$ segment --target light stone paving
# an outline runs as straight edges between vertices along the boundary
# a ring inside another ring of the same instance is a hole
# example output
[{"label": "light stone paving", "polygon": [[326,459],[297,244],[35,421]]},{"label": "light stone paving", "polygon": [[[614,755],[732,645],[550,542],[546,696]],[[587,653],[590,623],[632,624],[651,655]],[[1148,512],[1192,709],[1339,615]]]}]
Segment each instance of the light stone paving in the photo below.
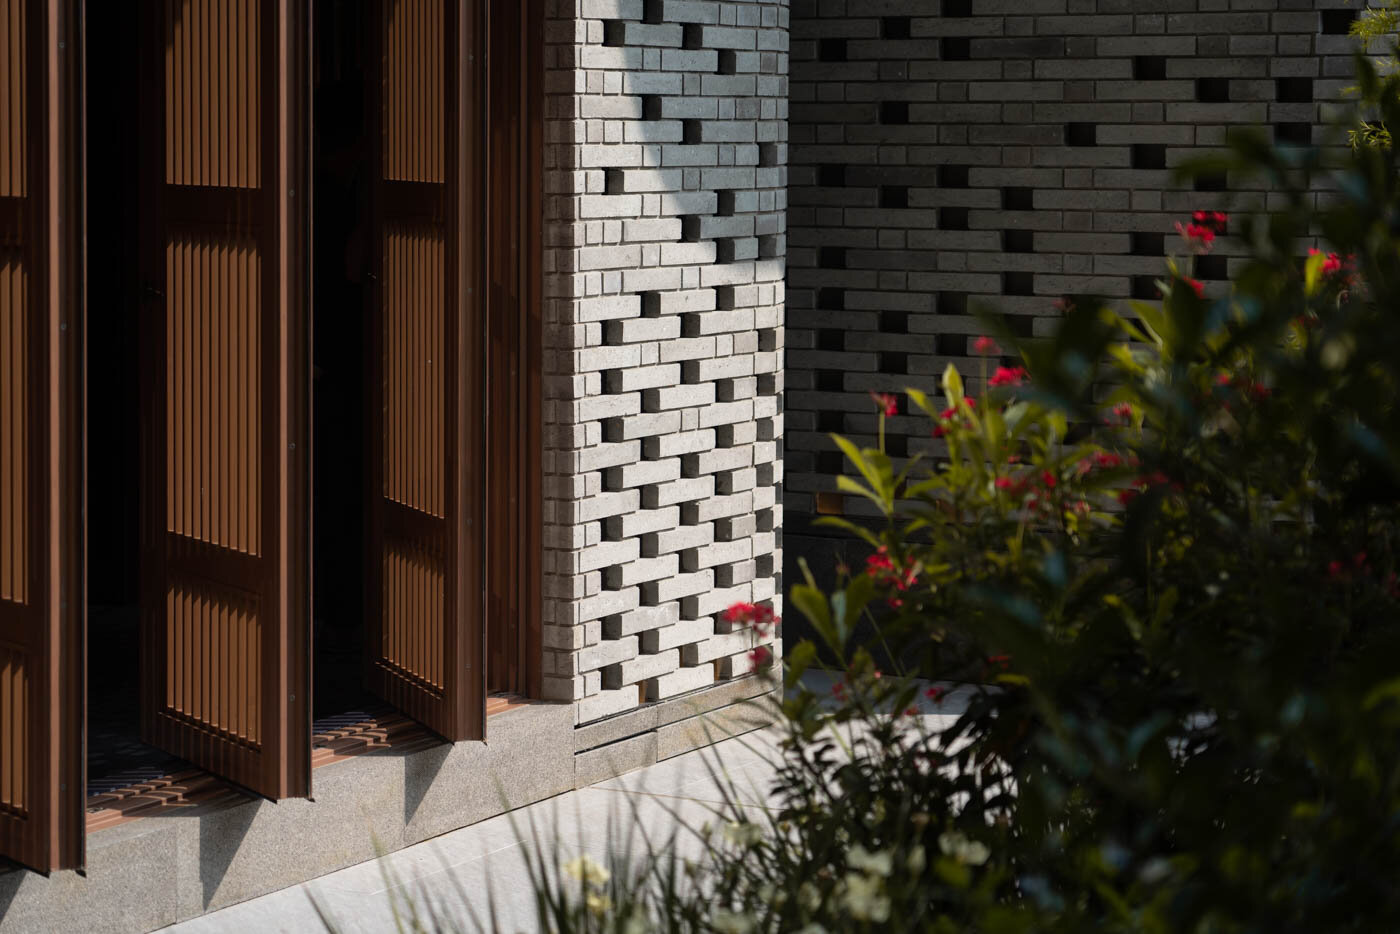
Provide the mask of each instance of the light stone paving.
[{"label": "light stone paving", "polygon": [[[584,853],[606,864],[609,854],[645,853],[641,831],[657,842],[675,835],[680,852],[693,851],[698,841],[685,829],[718,822],[716,813],[724,801],[714,770],[724,770],[750,807],[766,803],[776,754],[776,733],[760,730],[446,834],[377,859],[330,874],[303,885],[276,892],[164,929],[181,934],[215,934],[219,932],[303,932],[326,930],[311,900],[320,904],[340,933],[395,931],[394,900],[405,916],[409,900],[457,923],[445,929],[476,930],[472,912],[491,930],[538,931],[528,864],[543,850],[553,866]],[[495,923],[488,921],[494,904]]]},{"label": "light stone paving", "polygon": [[[778,730],[766,729],[740,736],[454,831],[383,857],[165,929],[180,934],[223,934],[227,932],[310,932],[326,930],[311,901],[315,898],[343,934],[395,930],[393,903],[432,904],[437,916],[456,920],[442,930],[476,931],[473,914],[490,930],[538,932],[529,866],[542,850],[553,867],[584,853],[605,864],[613,855],[641,859],[647,850],[640,834],[655,842],[673,838],[681,855],[694,855],[700,845],[692,832],[707,822],[719,824],[727,787],[738,791],[743,808],[760,808],[777,804],[769,791],[778,757]],[[918,703],[924,723],[934,729],[951,723],[962,709],[969,689],[963,687],[935,706],[921,696]],[[831,676],[813,671],[804,680],[815,690],[826,694]]]}]

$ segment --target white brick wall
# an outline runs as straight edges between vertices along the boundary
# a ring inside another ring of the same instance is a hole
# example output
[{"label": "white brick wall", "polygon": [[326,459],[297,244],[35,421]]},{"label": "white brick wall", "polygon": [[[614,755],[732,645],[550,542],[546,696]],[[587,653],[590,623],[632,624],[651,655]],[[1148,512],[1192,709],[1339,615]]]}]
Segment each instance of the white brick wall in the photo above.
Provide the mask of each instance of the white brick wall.
[{"label": "white brick wall", "polygon": [[717,615],[732,602],[771,602],[779,612],[788,52],[788,0],[551,0],[547,13],[545,375],[546,385],[544,689],[547,698],[574,701],[580,724],[750,672],[751,637],[724,624]]}]

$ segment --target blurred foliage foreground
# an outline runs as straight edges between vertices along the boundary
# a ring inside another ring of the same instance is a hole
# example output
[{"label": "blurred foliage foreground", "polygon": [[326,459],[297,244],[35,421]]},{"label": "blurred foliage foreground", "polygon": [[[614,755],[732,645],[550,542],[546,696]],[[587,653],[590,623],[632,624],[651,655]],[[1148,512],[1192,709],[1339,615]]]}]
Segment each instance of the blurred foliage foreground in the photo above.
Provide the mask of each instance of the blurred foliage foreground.
[{"label": "blurred foliage foreground", "polygon": [[[1181,249],[1159,284],[1163,301],[1114,307],[1089,297],[1067,298],[1054,336],[1021,342],[990,324],[980,374],[945,373],[938,401],[919,391],[881,398],[881,444],[869,449],[835,437],[854,468],[841,488],[871,500],[885,519],[869,526],[831,519],[868,543],[869,559],[831,582],[800,582],[789,596],[845,670],[823,697],[797,683],[817,649],[803,643],[787,657],[781,764],[769,811],[731,807],[728,819],[684,865],[658,851],[612,868],[576,862],[560,883],[539,875],[542,918],[555,930],[1151,932],[1400,931],[1400,600],[1396,521],[1400,482],[1400,165],[1389,147],[1337,147],[1276,149],[1257,137],[1236,138],[1227,154],[1187,171],[1221,173],[1268,197],[1269,210],[1239,201],[1181,223]],[[899,469],[883,451],[883,419],[924,415],[939,450]],[[1400,127],[1397,78],[1376,75],[1361,61],[1360,96],[1385,124]],[[1192,277],[1194,259],[1213,250],[1230,254],[1232,281],[1207,289]],[[854,635],[872,621],[884,656],[906,660],[908,671],[879,673]],[[956,703],[912,676],[961,683]]]}]

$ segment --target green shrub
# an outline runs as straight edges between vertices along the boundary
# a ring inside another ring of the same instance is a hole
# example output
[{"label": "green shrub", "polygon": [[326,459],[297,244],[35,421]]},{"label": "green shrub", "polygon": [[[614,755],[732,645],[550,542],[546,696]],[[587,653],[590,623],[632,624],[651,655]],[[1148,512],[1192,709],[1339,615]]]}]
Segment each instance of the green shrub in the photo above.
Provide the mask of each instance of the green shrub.
[{"label": "green shrub", "polygon": [[[940,400],[909,390],[947,450],[899,468],[884,450],[835,439],[856,470],[841,487],[874,502],[884,520],[869,526],[828,518],[869,545],[869,559],[824,586],[808,576],[789,596],[844,672],[833,693],[817,697],[799,680],[818,652],[809,642],[789,652],[778,807],[763,826],[712,847],[695,871],[712,884],[667,891],[669,927],[755,931],[826,930],[1258,932],[1400,931],[1400,598],[1397,517],[1400,483],[1400,166],[1391,147],[1361,147],[1330,168],[1317,150],[1279,149],[1245,136],[1225,156],[1196,168],[1266,183],[1270,206],[1237,206],[1231,218],[1204,211],[1182,225],[1184,256],[1169,262],[1160,305],[1132,302],[1118,310],[1090,296],[1068,299],[1056,333],[1038,342],[997,335],[1018,362],[986,340],[981,373],[946,372]],[[1217,292],[1192,279],[1192,255],[1230,245],[1233,278]],[[1378,78],[1362,64],[1361,89],[1386,125],[1395,125],[1400,78]],[[921,698],[912,676],[971,684],[941,723],[906,714],[945,701],[938,687]],[[907,671],[879,673],[860,623],[874,621],[879,657],[902,659]]]}]

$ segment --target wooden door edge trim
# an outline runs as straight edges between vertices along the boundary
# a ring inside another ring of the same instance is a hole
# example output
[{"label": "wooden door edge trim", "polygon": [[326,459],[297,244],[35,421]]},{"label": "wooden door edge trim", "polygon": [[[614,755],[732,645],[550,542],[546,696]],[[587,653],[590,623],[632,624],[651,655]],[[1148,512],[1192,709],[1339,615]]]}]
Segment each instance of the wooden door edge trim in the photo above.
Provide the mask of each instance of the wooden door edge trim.
[{"label": "wooden door edge trim", "polygon": [[543,208],[544,0],[527,0],[524,15],[522,67],[523,85],[522,137],[525,187],[522,256],[522,294],[525,300],[524,366],[529,417],[523,440],[522,461],[527,467],[521,519],[524,554],[523,608],[526,618],[521,634],[525,649],[523,694],[533,699],[542,695],[543,481],[542,293],[543,289]]}]

